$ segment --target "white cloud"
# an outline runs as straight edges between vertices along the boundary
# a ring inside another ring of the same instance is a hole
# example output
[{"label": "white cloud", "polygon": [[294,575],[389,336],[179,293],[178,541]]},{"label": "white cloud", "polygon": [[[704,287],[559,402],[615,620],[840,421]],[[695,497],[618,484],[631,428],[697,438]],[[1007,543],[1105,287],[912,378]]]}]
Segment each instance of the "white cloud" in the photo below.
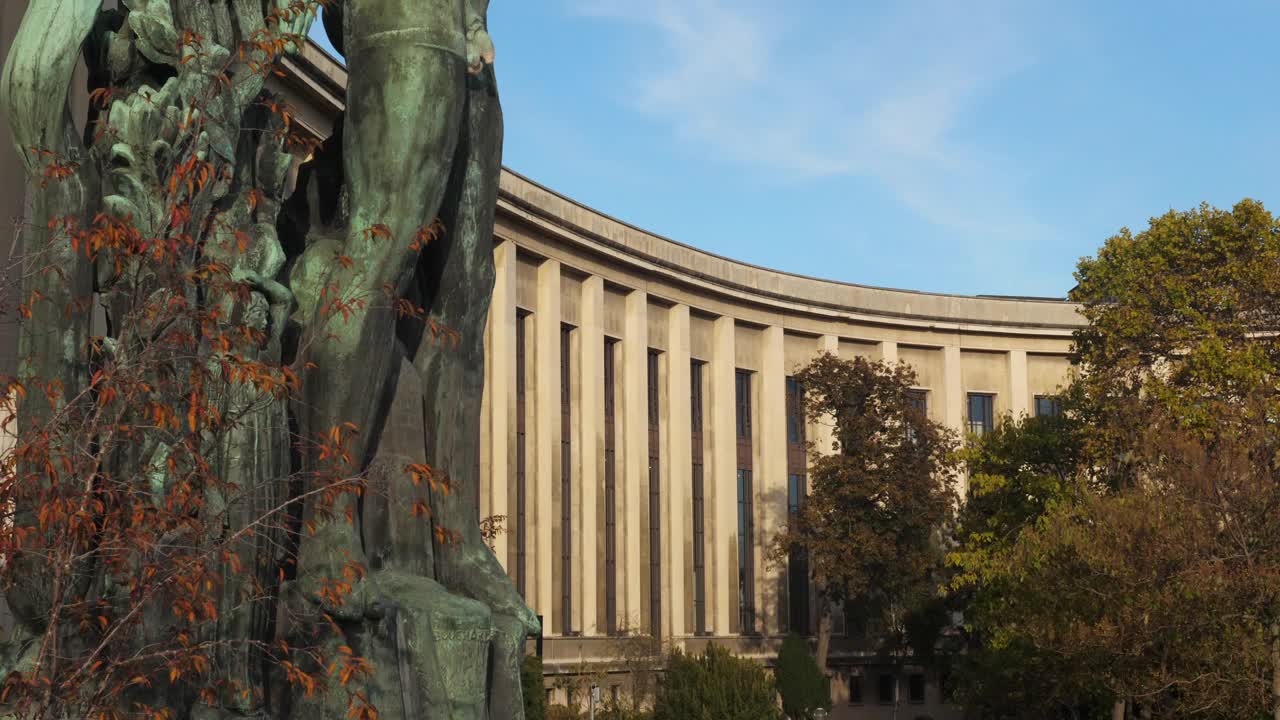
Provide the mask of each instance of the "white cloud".
[{"label": "white cloud", "polygon": [[[928,221],[959,231],[1015,239],[1049,232],[1019,208],[1017,195],[1022,172],[998,148],[979,145],[964,131],[963,124],[981,110],[984,98],[1035,59],[1036,34],[1047,20],[1036,15],[1029,2],[904,1],[870,9],[871,3],[739,0],[570,0],[575,13],[629,26],[644,44],[627,82],[626,99],[634,108],[669,125],[678,138],[710,154],[787,182],[847,176],[870,177],[886,186],[899,200]],[[832,10],[849,4],[859,10]]]}]

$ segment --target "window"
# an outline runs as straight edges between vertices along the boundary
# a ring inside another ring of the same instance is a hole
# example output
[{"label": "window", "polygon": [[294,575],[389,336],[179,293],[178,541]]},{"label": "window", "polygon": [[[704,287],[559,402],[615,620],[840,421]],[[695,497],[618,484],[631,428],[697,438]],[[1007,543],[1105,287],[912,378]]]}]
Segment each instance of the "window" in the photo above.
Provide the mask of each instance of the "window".
[{"label": "window", "polygon": [[[914,389],[908,391],[907,399],[909,404],[909,408],[917,413],[922,420],[928,418],[927,407],[927,391]],[[908,441],[914,444],[918,438],[917,430],[913,420],[907,417],[907,437]]]},{"label": "window", "polygon": [[908,390],[908,401],[911,408],[927,416],[928,401],[928,391],[917,389]]},{"label": "window", "polygon": [[[809,610],[810,599],[807,555],[802,549],[792,549],[788,557],[787,578],[788,621],[791,631],[801,635],[810,635]],[[793,517],[801,511],[806,494],[806,477],[801,474],[789,474],[788,479],[788,516]]]},{"label": "window", "polygon": [[516,452],[515,475],[515,525],[513,532],[515,539],[515,581],[517,590],[522,596],[526,596],[527,522],[526,449],[527,383],[526,351],[527,337],[526,319],[529,314],[517,309],[516,322],[516,368]]},{"label": "window", "polygon": [[[787,461],[788,483],[787,495],[788,515],[792,518],[800,512],[806,494],[807,452],[803,402],[804,397],[803,388],[795,377],[786,377]],[[795,549],[789,553],[787,567],[787,592],[786,597],[788,630],[804,636],[810,634],[810,588],[808,572],[807,555],[803,550]]]},{"label": "window", "polygon": [[805,494],[805,480],[804,475],[792,474],[788,476],[788,515],[793,516],[799,513]]},{"label": "window", "polygon": [[694,588],[693,609],[695,634],[706,634],[705,546],[705,514],[703,423],[703,362],[693,360],[690,367],[691,410],[692,499],[693,503],[693,578]]},{"label": "window", "polygon": [[1055,396],[1045,396],[1039,395],[1035,397],[1035,413],[1036,417],[1046,417],[1053,418],[1060,417],[1062,413],[1062,408],[1061,399]]},{"label": "window", "polygon": [[661,637],[662,598],[661,583],[661,540],[660,441],[659,386],[659,353],[651,349],[648,354],[648,422],[649,558],[649,629],[653,637]]},{"label": "window", "polygon": [[908,698],[910,703],[921,704],[925,702],[925,689],[926,687],[924,674],[915,673],[909,676]]},{"label": "window", "polygon": [[863,688],[862,683],[863,679],[861,675],[851,673],[848,678],[848,701],[850,705],[861,705],[863,702]]},{"label": "window", "polygon": [[560,337],[561,363],[561,451],[560,474],[561,572],[561,621],[562,635],[572,635],[572,550],[573,538],[572,485],[572,356],[572,326],[562,324]]},{"label": "window", "polygon": [[754,563],[754,506],[752,468],[751,395],[751,372],[737,369],[735,377],[737,445],[738,550],[739,632],[744,635],[755,634],[754,592],[755,588]]},{"label": "window", "polygon": [[878,702],[881,704],[892,704],[896,701],[897,679],[893,674],[881,673],[878,679]]},{"label": "window", "polygon": [[994,430],[994,411],[993,406],[994,394],[969,393],[968,398],[968,413],[969,433],[980,436],[986,434]]},{"label": "window", "polygon": [[606,338],[604,346],[604,416],[605,431],[604,454],[604,504],[605,526],[604,550],[605,554],[605,620],[606,632],[611,635],[618,634],[617,615],[617,530],[616,463],[616,415],[615,390],[616,340]]},{"label": "window", "polygon": [[803,444],[805,440],[805,431],[803,397],[803,392],[798,380],[793,377],[786,377],[786,386],[787,438],[789,444]]},{"label": "window", "polygon": [[737,473],[738,521],[738,578],[739,600],[739,622],[741,634],[752,634],[754,630],[754,553],[753,540],[754,536],[752,470],[740,468]]},{"label": "window", "polygon": [[737,370],[735,376],[736,404],[736,433],[739,441],[745,440],[749,442],[751,438],[751,372],[742,370]]}]

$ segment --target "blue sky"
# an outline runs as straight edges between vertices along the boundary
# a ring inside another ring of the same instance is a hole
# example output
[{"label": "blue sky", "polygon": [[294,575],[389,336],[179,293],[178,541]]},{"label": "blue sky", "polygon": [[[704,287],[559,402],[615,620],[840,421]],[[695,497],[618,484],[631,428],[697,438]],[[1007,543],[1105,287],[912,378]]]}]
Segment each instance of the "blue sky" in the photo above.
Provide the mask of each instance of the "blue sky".
[{"label": "blue sky", "polygon": [[739,260],[818,277],[873,285],[968,294],[1062,295],[1071,287],[1074,264],[1122,226],[1141,229],[1153,215],[1206,202],[1223,207],[1249,196],[1280,209],[1280,55],[1274,47],[1280,4],[1259,0],[1128,2],[776,0],[492,0],[490,15],[507,128],[504,163],[519,172],[604,212],[682,242]]}]

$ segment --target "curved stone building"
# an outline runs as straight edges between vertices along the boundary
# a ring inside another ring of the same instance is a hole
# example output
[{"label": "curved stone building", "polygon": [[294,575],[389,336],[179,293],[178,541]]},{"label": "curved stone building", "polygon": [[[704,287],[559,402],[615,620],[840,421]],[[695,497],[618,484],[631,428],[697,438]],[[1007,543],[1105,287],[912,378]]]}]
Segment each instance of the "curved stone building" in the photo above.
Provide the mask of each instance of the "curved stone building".
[{"label": "curved stone building", "polygon": [[[507,529],[495,549],[545,624],[544,654],[549,672],[578,672],[580,665],[612,661],[609,636],[630,628],[690,647],[711,640],[766,659],[789,630],[808,634],[815,625],[812,594],[801,569],[766,564],[766,545],[805,494],[805,441],[830,448],[830,429],[803,420],[789,375],[821,352],[905,362],[919,374],[919,397],[930,417],[961,432],[984,432],[1002,415],[1056,412],[1052,396],[1068,379],[1071,334],[1081,323],[1074,304],[1044,299],[958,296],[875,288],[813,279],[738,263],[649,233],[604,215],[509,171],[504,173],[496,233],[497,284],[487,333],[488,365],[484,455],[490,484],[482,490],[481,516],[505,515]],[[874,709],[881,689],[879,674],[856,636],[837,639],[832,659],[845,684],[837,695],[859,694]],[[922,671],[901,673],[899,693],[904,700],[922,683],[926,701],[940,702],[939,681]]]}]

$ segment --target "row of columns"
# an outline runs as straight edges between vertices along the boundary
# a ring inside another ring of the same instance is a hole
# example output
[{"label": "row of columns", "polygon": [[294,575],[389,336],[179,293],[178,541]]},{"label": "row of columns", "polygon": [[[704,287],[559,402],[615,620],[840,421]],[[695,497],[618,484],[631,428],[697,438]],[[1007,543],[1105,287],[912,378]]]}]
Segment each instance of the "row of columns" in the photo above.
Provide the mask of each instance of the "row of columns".
[{"label": "row of columns", "polygon": [[[532,332],[532,362],[526,352],[527,385],[532,404],[527,441],[527,600],[543,617],[545,634],[603,635],[608,624],[600,598],[604,549],[599,512],[603,492],[605,295],[603,278],[593,275],[580,283],[579,314],[573,346],[572,451],[572,627],[566,628],[556,603],[561,590],[554,568],[562,554],[552,549],[561,515],[555,508],[561,474],[560,410],[562,267],[557,260],[543,260],[537,270]],[[648,443],[647,404],[649,333],[647,292],[635,289],[626,295],[617,363],[617,534],[617,627],[638,628],[648,619],[641,591],[650,568],[641,565],[648,510]],[[711,634],[727,635],[738,610],[735,400],[736,332],[735,318],[722,316],[711,322],[710,355],[704,367],[704,435],[706,626]],[[676,304],[667,311],[665,350],[662,355],[661,549],[662,585],[649,591],[662,595],[662,635],[679,637],[694,631],[686,616],[694,590],[685,545],[692,540],[692,462],[690,432],[690,307]],[[777,631],[783,570],[769,567],[765,560],[768,538],[785,524],[787,491],[785,381],[787,374],[784,328],[772,325],[762,331],[753,391],[756,419],[754,454],[756,608],[761,632]],[[509,530],[516,530],[509,494],[515,472],[515,391],[516,246],[508,241],[496,247],[497,280],[486,337],[488,345],[484,452],[487,471],[481,513],[506,516]],[[952,343],[942,347],[943,385],[929,400],[941,403],[941,420],[959,431],[965,427],[961,347]],[[1009,352],[1007,408],[1016,414],[1028,412],[1026,351]],[[832,427],[820,422],[809,427],[820,450],[832,448]],[[509,532],[495,538],[495,553],[505,564],[514,538]],[[818,338],[818,351],[839,354],[839,337],[827,334]],[[878,347],[882,360],[898,360],[897,342],[885,341]]]}]

